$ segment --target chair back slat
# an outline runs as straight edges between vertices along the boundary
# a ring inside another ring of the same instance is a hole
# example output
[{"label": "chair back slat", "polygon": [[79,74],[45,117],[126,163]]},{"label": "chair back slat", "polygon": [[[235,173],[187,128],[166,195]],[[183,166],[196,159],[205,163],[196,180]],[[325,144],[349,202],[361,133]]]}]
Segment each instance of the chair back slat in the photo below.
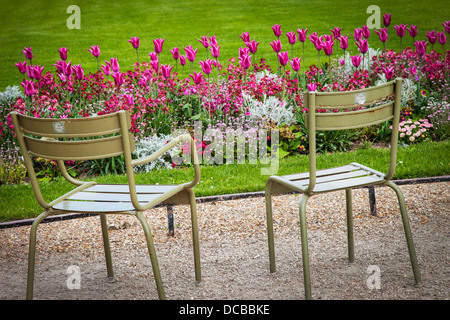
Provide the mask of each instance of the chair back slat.
[{"label": "chair back slat", "polygon": [[[339,130],[359,128],[378,124],[384,122],[393,118],[393,114],[394,102],[391,102],[372,108],[354,111],[331,113],[317,113],[315,117],[315,129],[324,131],[329,130]],[[306,117],[306,125],[308,129],[309,119]]]},{"label": "chair back slat", "polygon": [[[121,131],[120,127],[119,118],[117,113],[105,115],[81,118],[62,119],[48,118],[38,118],[21,115],[19,117],[21,127],[24,133],[30,134],[34,136],[45,137],[65,138],[66,137],[85,137],[102,136],[117,133]],[[131,125],[129,113],[127,111],[128,123],[128,129],[130,129]]]},{"label": "chair back slat", "polygon": [[[35,156],[55,160],[73,160],[77,161],[106,158],[123,155],[124,153],[123,141],[121,136],[115,136],[106,138],[76,141],[60,141],[52,139],[37,139],[25,136],[25,141],[29,152]],[[129,135],[131,149],[134,149],[134,140],[132,135]]]}]

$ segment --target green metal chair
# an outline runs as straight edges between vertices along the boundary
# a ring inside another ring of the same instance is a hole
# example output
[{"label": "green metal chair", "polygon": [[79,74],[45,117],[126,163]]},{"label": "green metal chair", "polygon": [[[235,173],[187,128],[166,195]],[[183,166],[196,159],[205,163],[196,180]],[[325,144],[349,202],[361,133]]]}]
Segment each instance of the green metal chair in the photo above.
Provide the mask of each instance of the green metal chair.
[{"label": "green metal chair", "polygon": [[[36,233],[39,223],[49,215],[65,212],[72,212],[92,214],[99,214],[101,223],[105,252],[108,278],[113,278],[113,271],[109,241],[106,214],[128,214],[137,216],[144,230],[159,298],[165,300],[165,295],[151,232],[143,212],[161,203],[174,204],[189,204],[191,209],[192,232],[194,253],[195,276],[197,281],[201,281],[200,255],[199,248],[196,203],[193,187],[200,181],[200,169],[196,152],[191,152],[196,177],[190,182],[178,185],[136,185],[132,167],[152,161],[180,143],[189,143],[192,150],[196,150],[193,140],[188,134],[179,136],[148,157],[133,159],[131,154],[135,147],[133,136],[129,131],[131,125],[129,113],[125,110],[111,114],[86,118],[68,119],[53,119],[28,117],[15,112],[11,112],[12,119],[36,200],[46,210],[36,218],[32,225],[30,234],[27,291],[27,299],[33,299],[35,259]],[[124,155],[128,181],[126,185],[112,184],[98,184],[93,181],[81,181],[69,176],[63,160],[87,160],[105,158]],[[56,160],[63,176],[76,187],[64,195],[50,202],[44,200],[33,166],[33,157],[39,157]]]},{"label": "green metal chair", "polygon": [[[310,196],[321,193],[341,190],[345,190],[348,234],[348,254],[350,263],[354,261],[354,250],[352,212],[352,188],[364,186],[383,185],[391,187],[395,192],[397,196],[412,267],[416,284],[420,284],[421,280],[403,195],[398,186],[391,181],[394,174],[396,162],[401,95],[402,78],[382,85],[356,91],[326,93],[310,92],[304,94],[304,106],[309,109],[305,117],[306,126],[309,132],[309,172],[282,176],[272,176],[267,180],[265,189],[270,272],[276,272],[271,195],[295,191],[303,193],[299,210],[305,295],[306,299],[311,299],[311,291],[306,219],[306,204]],[[392,131],[390,153],[390,164],[387,175],[357,163],[321,170],[316,170],[316,130],[339,130],[357,128],[378,124],[392,119]],[[335,112],[323,112],[330,109]],[[320,108],[322,112],[316,112]]]}]

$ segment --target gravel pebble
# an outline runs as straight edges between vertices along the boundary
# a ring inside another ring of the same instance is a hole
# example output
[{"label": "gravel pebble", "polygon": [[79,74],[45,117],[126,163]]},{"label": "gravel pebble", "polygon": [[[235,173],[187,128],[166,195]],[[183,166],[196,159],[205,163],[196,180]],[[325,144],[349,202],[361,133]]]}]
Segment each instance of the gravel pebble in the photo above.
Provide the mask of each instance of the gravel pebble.
[{"label": "gravel pebble", "polygon": [[[348,263],[344,191],[312,196],[307,203],[307,217],[313,299],[426,300],[448,300],[450,284],[449,251],[449,182],[401,185],[404,193],[423,282],[421,287],[415,287],[395,193],[388,187],[376,187],[377,216],[370,215],[368,189],[353,189],[353,203],[355,250],[355,263]],[[273,196],[275,245],[277,272],[270,274],[267,246],[265,204],[263,197],[211,202],[198,204],[202,271],[202,282],[196,285],[194,274],[189,206],[183,205],[173,207],[175,236],[168,236],[166,208],[155,208],[145,213],[152,229],[167,299],[263,300],[267,299],[288,300],[304,298],[298,207],[301,194]],[[99,218],[95,216],[43,224],[39,225],[36,262],[35,299],[55,300],[60,299],[158,299],[143,231],[137,219],[133,216],[109,215],[108,219],[115,278],[114,282],[107,282],[105,263]],[[26,284],[29,225],[0,230],[0,299],[25,299]],[[68,267],[74,265],[79,266],[81,274],[81,288],[70,290],[67,285]],[[371,276],[368,266],[377,266],[381,273],[379,289],[368,289],[367,280]]]}]

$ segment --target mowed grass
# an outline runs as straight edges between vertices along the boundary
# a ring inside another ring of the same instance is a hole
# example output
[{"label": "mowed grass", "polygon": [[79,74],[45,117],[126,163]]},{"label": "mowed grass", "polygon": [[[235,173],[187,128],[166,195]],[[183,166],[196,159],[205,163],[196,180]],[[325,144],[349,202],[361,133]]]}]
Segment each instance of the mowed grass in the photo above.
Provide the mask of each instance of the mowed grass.
[{"label": "mowed grass", "polygon": [[[182,48],[189,44],[199,49],[195,67],[199,72],[198,61],[206,58],[206,51],[197,40],[203,36],[215,35],[221,47],[220,61],[226,65],[231,57],[237,57],[239,47],[244,45],[239,36],[243,32],[250,32],[250,38],[260,42],[256,59],[263,57],[272,65],[276,64],[275,55],[269,43],[275,39],[271,27],[275,24],[281,24],[283,51],[289,50],[290,56],[303,56],[301,43],[295,43],[293,54],[285,33],[302,28],[309,28],[308,34],[315,32],[319,34],[330,33],[330,29],[339,26],[346,35],[365,24],[370,14],[366,13],[368,6],[375,4],[380,7],[381,14],[392,13],[392,21],[387,48],[399,49],[400,43],[393,26],[400,23],[418,25],[419,33],[417,39],[424,39],[427,30],[443,30],[441,23],[450,19],[450,9],[446,0],[424,1],[367,1],[351,0],[347,1],[251,0],[246,1],[236,0],[200,1],[186,0],[146,1],[142,0],[94,1],[80,0],[76,2],[49,0],[19,2],[11,0],[2,0],[0,15],[0,91],[9,86],[20,84],[22,77],[13,63],[26,60],[21,52],[24,47],[32,46],[34,54],[33,63],[45,66],[44,72],[56,70],[52,65],[59,59],[58,48],[65,46],[69,48],[69,60],[74,64],[81,64],[87,73],[97,71],[96,59],[86,50],[93,45],[99,45],[101,49],[100,61],[108,60],[112,57],[118,58],[122,71],[131,69],[136,59],[135,51],[127,40],[135,36],[141,38],[140,61],[149,61],[148,53],[154,50],[153,39],[164,38],[165,42],[160,59],[162,64],[175,63],[169,51],[173,47]],[[68,29],[66,23],[71,14],[66,12],[68,5],[77,4],[81,11],[81,29]],[[305,45],[304,67],[317,63],[317,53],[308,39]],[[373,31],[368,43],[375,48],[382,47],[377,35]],[[413,45],[408,33],[403,41],[403,47]],[[355,43],[350,40],[350,49],[356,53]],[[179,68],[180,78],[188,75]],[[334,52],[342,54],[336,43]],[[438,51],[443,49],[439,46],[434,46]]]},{"label": "mowed grass", "polygon": [[[248,164],[242,164],[211,166],[201,166],[201,181],[194,189],[197,196],[205,196],[264,191],[266,181],[268,176],[261,174],[261,168],[267,168],[269,165],[252,165]],[[450,140],[440,142],[428,142],[398,149],[397,165],[394,179],[402,179],[448,175],[450,171],[450,165],[448,158],[450,151]],[[0,185],[0,222],[36,217],[42,210],[35,200],[31,185],[27,184],[20,184],[16,185]],[[357,162],[375,169],[381,172],[387,172],[389,164],[389,148],[370,148],[342,153],[321,154],[317,156],[317,165],[318,169],[343,165],[353,162]],[[164,170],[156,170],[152,172],[136,174],[136,184],[177,184],[190,181],[194,176],[193,167],[184,169]],[[308,155],[297,155],[281,159],[277,175],[284,175],[308,171]],[[51,182],[41,183],[44,196],[47,200],[54,199],[74,188],[62,178]],[[95,178],[98,183],[127,183],[126,175],[108,175]]]}]

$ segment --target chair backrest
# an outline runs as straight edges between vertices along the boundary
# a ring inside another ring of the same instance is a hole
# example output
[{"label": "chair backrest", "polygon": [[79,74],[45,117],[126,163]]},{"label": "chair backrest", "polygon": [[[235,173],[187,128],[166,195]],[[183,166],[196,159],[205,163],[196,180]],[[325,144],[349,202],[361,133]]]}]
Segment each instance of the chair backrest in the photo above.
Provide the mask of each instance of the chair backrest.
[{"label": "chair backrest", "polygon": [[33,157],[39,157],[58,161],[59,166],[65,178],[75,184],[82,185],[83,183],[70,177],[67,173],[64,166],[64,160],[88,160],[106,158],[116,156],[125,155],[127,170],[131,165],[131,153],[134,149],[134,138],[129,132],[131,125],[130,116],[127,111],[120,111],[115,113],[99,116],[80,118],[61,119],[53,118],[37,118],[24,115],[12,111],[11,116],[14,127],[36,198],[41,206],[47,209],[52,206],[44,201],[37,180],[33,164]]},{"label": "chair backrest", "polygon": [[309,132],[309,155],[310,183],[308,189],[313,190],[315,183],[316,161],[315,157],[316,143],[316,131],[338,130],[351,129],[365,127],[381,123],[392,119],[392,125],[390,159],[389,171],[385,176],[386,181],[391,179],[395,170],[401,101],[402,78],[397,78],[396,80],[377,86],[364,89],[342,92],[306,92],[303,97],[303,107],[309,109],[305,118],[306,126]]}]

